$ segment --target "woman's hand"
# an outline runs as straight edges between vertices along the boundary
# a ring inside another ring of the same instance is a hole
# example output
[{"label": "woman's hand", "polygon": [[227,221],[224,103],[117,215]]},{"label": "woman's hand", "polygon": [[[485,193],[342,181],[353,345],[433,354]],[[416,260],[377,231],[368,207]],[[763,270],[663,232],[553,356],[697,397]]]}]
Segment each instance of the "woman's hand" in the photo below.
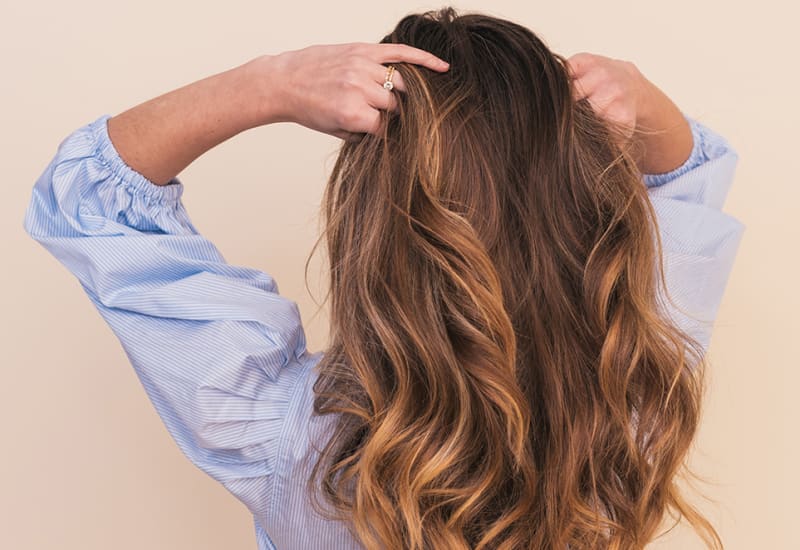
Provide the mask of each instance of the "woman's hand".
[{"label": "woman's hand", "polygon": [[634,151],[637,165],[642,173],[655,174],[668,172],[680,166],[688,159],[693,147],[693,137],[690,126],[683,113],[667,95],[644,76],[633,63],[586,52],[580,52],[567,59],[567,68],[574,81],[575,100],[587,98],[595,111],[602,118],[621,125],[625,133],[623,146],[629,141],[636,129],[643,149]]},{"label": "woman's hand", "polygon": [[636,66],[631,62],[581,51],[567,59],[567,68],[574,81],[574,94],[575,100],[586,98],[598,115],[607,120],[621,125],[625,131],[625,138],[629,139],[637,125],[637,118],[644,94],[645,80]]},{"label": "woman's hand", "polygon": [[386,67],[381,63],[404,62],[419,64],[438,71],[447,70],[448,65],[431,54],[404,44],[351,43],[339,45],[320,45],[274,55],[261,55],[231,69],[215,74],[148,100],[108,119],[107,126],[111,141],[126,163],[157,185],[169,184],[180,171],[209,149],[245,130],[274,122],[290,121],[346,139],[354,133],[375,130],[381,109],[395,109],[394,90],[405,90],[401,76],[396,71],[392,79],[394,91],[383,89]]},{"label": "woman's hand", "polygon": [[421,65],[435,71],[447,71],[449,64],[428,52],[405,44],[356,42],[330,45],[314,45],[255,60],[264,63],[264,76],[280,82],[280,104],[284,109],[278,116],[280,120],[291,121],[315,130],[345,139],[351,138],[354,134],[377,131],[381,110],[395,110],[397,103],[393,93],[405,92],[404,80],[396,70],[392,75],[393,91],[383,88],[387,66],[383,63],[407,62]]}]

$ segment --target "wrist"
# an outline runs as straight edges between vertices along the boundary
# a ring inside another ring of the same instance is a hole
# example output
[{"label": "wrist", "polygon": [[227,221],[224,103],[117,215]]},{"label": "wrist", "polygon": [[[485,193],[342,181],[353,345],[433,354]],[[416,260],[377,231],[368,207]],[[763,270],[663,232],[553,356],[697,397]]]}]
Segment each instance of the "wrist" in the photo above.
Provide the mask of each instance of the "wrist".
[{"label": "wrist", "polygon": [[283,69],[285,59],[278,54],[264,54],[250,60],[238,68],[244,76],[246,92],[248,99],[247,103],[252,109],[250,116],[252,123],[251,127],[259,126],[279,122],[288,122],[292,121],[289,98],[284,85],[285,79]]},{"label": "wrist", "polygon": [[693,138],[691,129],[681,110],[665,93],[637,70],[638,89],[637,95],[636,135],[641,147],[634,152],[635,160],[641,172],[647,174],[659,174],[668,172],[683,164],[690,154],[693,146]]},{"label": "wrist", "polygon": [[658,105],[661,100],[658,88],[641,73],[638,68],[634,66],[635,74],[635,79],[637,83],[636,106],[636,125],[637,129],[653,129],[657,122],[660,110]]}]

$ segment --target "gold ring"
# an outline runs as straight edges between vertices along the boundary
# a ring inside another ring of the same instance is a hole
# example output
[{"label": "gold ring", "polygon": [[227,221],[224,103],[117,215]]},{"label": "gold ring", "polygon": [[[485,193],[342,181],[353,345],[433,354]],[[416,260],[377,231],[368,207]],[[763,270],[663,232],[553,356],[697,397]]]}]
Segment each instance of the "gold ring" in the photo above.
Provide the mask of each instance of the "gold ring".
[{"label": "gold ring", "polygon": [[395,67],[392,64],[388,65],[384,84],[383,85],[384,88],[390,91],[395,87],[391,81]]}]

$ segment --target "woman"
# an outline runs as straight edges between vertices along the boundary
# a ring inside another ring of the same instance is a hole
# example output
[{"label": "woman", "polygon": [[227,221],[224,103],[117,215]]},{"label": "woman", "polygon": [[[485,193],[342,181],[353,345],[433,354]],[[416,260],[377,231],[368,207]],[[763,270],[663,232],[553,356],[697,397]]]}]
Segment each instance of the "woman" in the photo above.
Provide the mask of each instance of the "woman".
[{"label": "woman", "polygon": [[[183,453],[246,504],[253,514],[260,549],[443,548],[644,548],[668,513],[684,515],[711,548],[722,545],[713,527],[682,498],[675,485],[699,422],[705,349],[744,226],[721,211],[738,156],[725,139],[684,113],[630,63],[584,52],[564,60],[526,28],[502,19],[447,9],[404,17],[379,44],[320,45],[256,58],[112,116],[104,115],[69,134],[35,185],[25,220],[25,229],[71,270],[120,340],[150,398]],[[184,186],[176,175],[202,153],[245,129],[285,120],[345,139],[322,200],[331,282],[331,342],[326,352],[308,352],[298,309],[267,273],[228,264],[212,243],[196,231],[181,201]]]}]

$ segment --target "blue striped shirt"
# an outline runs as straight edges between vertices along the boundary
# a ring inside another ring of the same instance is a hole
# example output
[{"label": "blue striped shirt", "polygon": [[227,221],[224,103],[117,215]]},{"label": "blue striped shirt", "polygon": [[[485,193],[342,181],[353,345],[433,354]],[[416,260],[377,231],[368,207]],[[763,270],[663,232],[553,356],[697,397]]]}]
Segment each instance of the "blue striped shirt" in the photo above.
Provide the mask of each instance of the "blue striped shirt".
[{"label": "blue striped shirt", "polygon": [[[275,280],[268,273],[227,263],[215,246],[195,229],[182,202],[183,183],[176,177],[167,186],[158,186],[124,163],[108,137],[106,114],[72,132],[60,144],[52,160],[35,183],[24,221],[24,229],[75,275],[88,296],[118,338],[151,401],[180,450],[195,465],[221,483],[253,513],[259,550],[320,548],[350,550],[361,548],[343,524],[326,520],[312,511],[304,492],[311,465],[335,418],[312,416],[314,370],[323,352],[309,353],[297,304],[279,294]],[[670,311],[680,325],[707,347],[712,327],[745,225],[720,210],[732,181],[738,156],[725,139],[687,115],[694,135],[694,148],[685,163],[669,173],[643,176],[659,219],[669,291],[683,311]]]}]

